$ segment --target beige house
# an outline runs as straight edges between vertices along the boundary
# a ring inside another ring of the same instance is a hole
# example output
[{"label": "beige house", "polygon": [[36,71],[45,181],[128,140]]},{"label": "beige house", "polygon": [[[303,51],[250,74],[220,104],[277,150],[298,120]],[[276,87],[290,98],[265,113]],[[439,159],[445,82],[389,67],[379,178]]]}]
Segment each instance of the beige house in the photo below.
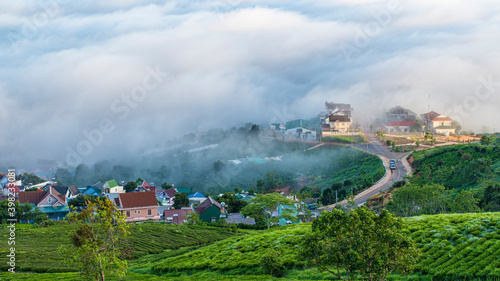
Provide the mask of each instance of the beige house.
[{"label": "beige house", "polygon": [[115,203],[119,208],[122,213],[126,215],[125,222],[142,222],[150,220],[155,221],[160,221],[160,215],[158,212],[158,203],[156,197],[155,192],[151,191],[145,191],[147,192],[142,192],[120,193],[118,197],[114,199]]},{"label": "beige house", "polygon": [[351,119],[347,116],[343,115],[330,115],[328,118],[324,119],[324,124],[322,124],[322,131],[339,132],[348,132],[350,128],[352,123]]},{"label": "beige house", "polygon": [[439,134],[455,134],[456,130],[453,126],[453,120],[448,117],[433,111],[422,115],[421,116],[424,124],[427,131],[432,132]]}]

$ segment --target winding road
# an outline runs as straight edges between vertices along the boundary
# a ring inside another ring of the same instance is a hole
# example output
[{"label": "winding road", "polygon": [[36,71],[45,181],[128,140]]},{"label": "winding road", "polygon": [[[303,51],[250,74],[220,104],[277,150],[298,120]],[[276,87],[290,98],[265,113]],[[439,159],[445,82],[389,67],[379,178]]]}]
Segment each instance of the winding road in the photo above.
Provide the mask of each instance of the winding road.
[{"label": "winding road", "polygon": [[[377,136],[365,130],[365,136],[369,143],[363,144],[345,145],[347,146],[351,146],[375,155],[381,158],[387,173],[377,182],[374,185],[355,196],[354,200],[357,206],[365,204],[368,199],[374,195],[378,194],[379,192],[387,190],[394,182],[402,180],[404,176],[411,172],[411,168],[405,158],[411,153],[400,153],[392,152],[387,148],[378,140]],[[396,162],[396,169],[392,171],[389,167],[389,160],[393,158]],[[336,204],[333,204],[320,208],[330,210],[334,208]],[[342,205],[347,203],[345,200],[338,203]]]}]

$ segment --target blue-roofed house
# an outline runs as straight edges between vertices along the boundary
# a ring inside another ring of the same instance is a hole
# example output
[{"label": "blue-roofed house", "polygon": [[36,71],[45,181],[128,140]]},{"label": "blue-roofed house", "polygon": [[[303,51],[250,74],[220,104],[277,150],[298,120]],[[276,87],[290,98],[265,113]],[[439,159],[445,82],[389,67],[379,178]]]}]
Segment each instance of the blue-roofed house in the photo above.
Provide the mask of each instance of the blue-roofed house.
[{"label": "blue-roofed house", "polygon": [[192,194],[187,196],[188,199],[191,204],[199,204],[204,201],[207,197],[202,194],[198,192]]},{"label": "blue-roofed house", "polygon": [[84,191],[82,193],[83,195],[100,196],[101,194],[101,193],[100,189],[93,187],[89,187]]}]

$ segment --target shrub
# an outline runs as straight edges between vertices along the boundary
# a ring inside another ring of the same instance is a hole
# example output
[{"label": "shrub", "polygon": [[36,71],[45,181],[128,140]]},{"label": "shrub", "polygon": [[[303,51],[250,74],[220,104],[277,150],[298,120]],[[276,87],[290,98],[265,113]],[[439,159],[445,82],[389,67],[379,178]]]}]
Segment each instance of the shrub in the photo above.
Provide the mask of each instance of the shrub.
[{"label": "shrub", "polygon": [[281,277],[284,275],[285,271],[285,267],[283,261],[281,257],[282,255],[281,251],[276,251],[272,249],[269,249],[262,257],[260,263],[265,273],[277,277]]}]

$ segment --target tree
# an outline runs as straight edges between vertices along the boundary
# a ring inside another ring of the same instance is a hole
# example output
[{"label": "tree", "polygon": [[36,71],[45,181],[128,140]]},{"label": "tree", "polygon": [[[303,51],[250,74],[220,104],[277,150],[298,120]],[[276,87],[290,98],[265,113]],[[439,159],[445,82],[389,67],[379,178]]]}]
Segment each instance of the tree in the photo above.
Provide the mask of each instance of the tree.
[{"label": "tree", "polygon": [[476,198],[472,192],[468,190],[462,190],[461,192],[456,195],[453,201],[450,205],[451,212],[456,213],[471,213],[480,212],[480,208],[479,208],[478,204],[480,200]]},{"label": "tree", "polygon": [[75,208],[80,208],[85,207],[87,203],[91,202],[93,203],[97,203],[100,197],[88,195],[80,195],[76,197],[69,200],[68,202],[68,206]]},{"label": "tree", "polygon": [[183,193],[175,193],[175,195],[173,207],[175,209],[180,209],[183,207],[189,206],[190,203],[188,197],[187,199],[187,194]]},{"label": "tree", "polygon": [[231,213],[239,213],[241,209],[248,205],[248,202],[242,200],[237,198],[236,194],[228,192],[217,198],[217,201],[220,203],[224,202],[226,204],[228,212]]},{"label": "tree", "polygon": [[34,174],[23,173],[23,174],[17,176],[17,179],[23,181],[21,182],[25,185],[32,184],[34,185],[45,182],[46,181],[42,179]]},{"label": "tree", "polygon": [[161,186],[162,189],[165,190],[172,188],[174,187],[172,185],[167,183],[168,182],[164,182]]},{"label": "tree", "polygon": [[127,192],[131,192],[135,190],[138,186],[137,182],[133,181],[131,181],[127,183],[124,186],[124,190]]},{"label": "tree", "polygon": [[[291,219],[291,216],[285,212],[277,217],[272,217],[272,212],[277,210],[277,209],[280,204],[285,205],[289,205],[293,203],[293,201],[277,193],[271,193],[267,194],[259,194],[254,198],[250,200],[252,204],[247,205],[242,209],[241,213],[246,216],[251,216],[251,214],[260,214],[261,218],[266,222],[267,228],[270,228],[270,226],[278,221],[280,217],[285,218]],[[257,220],[256,216],[253,218]]]},{"label": "tree", "polygon": [[317,219],[313,221],[311,233],[305,236],[300,252],[303,257],[323,271],[329,272],[342,280],[358,280],[358,274],[365,280],[385,280],[391,272],[405,273],[411,270],[416,261],[418,253],[411,239],[402,232],[405,227],[404,221],[385,210],[379,215],[364,206],[352,210],[348,213],[338,209],[334,209],[330,212],[325,212]]},{"label": "tree", "polygon": [[125,237],[129,234],[128,230],[128,225],[124,219],[125,217],[109,199],[105,198],[99,198],[96,203],[88,202],[81,213],[76,212],[70,213],[67,217],[69,222],[76,225],[76,229],[70,233],[72,243],[74,247],[70,248],[59,248],[66,258],[64,262],[77,267],[86,279],[100,280],[103,281],[108,273],[114,273],[120,276],[124,276],[126,272],[127,262],[120,259],[121,247]]},{"label": "tree", "polygon": [[402,217],[426,214],[433,214],[446,213],[448,209],[450,192],[446,190],[444,186],[436,184],[426,184],[422,186],[410,183],[394,191],[392,195],[392,199],[387,206],[388,210]]}]

